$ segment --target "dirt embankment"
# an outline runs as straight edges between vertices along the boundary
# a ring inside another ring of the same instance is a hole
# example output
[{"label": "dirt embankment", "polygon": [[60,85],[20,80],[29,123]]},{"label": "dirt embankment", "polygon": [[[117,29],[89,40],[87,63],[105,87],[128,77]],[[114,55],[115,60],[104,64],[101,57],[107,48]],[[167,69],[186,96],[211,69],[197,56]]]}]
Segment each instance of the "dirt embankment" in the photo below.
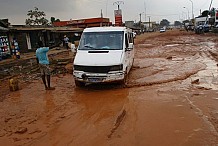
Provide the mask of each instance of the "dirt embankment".
[{"label": "dirt embankment", "polygon": [[[0,102],[2,102],[6,95],[9,94],[9,79],[14,77],[18,79],[20,87],[21,88],[22,88],[33,81],[41,78],[40,75],[39,67],[34,56],[36,55],[33,53],[29,55],[31,57],[21,59],[19,60],[5,61],[5,63],[1,63],[0,72],[0,80],[1,82],[0,87],[1,91],[0,96]],[[49,57],[51,70],[52,75],[64,74],[70,72],[71,72],[72,68],[73,56],[72,52],[67,51],[63,50],[64,51],[58,50],[59,52],[50,53],[48,57]]]}]

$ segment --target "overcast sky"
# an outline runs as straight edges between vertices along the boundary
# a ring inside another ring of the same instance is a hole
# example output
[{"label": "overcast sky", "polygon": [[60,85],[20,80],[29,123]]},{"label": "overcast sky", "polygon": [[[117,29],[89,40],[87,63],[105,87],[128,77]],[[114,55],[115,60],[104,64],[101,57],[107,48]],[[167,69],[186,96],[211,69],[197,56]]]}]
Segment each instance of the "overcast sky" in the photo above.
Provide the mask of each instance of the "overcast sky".
[{"label": "overcast sky", "polygon": [[[0,19],[4,18],[8,18],[12,25],[19,24],[24,24],[27,17],[27,11],[35,8],[33,7],[38,7],[42,11],[46,12],[46,17],[49,21],[52,16],[61,20],[79,19],[86,18],[100,17],[101,8],[102,9],[104,17],[108,17],[114,24],[114,10],[117,9],[117,5],[114,4],[115,0],[0,0]],[[173,23],[176,19],[177,20],[187,19],[189,11],[189,17],[193,16],[192,15],[192,4],[190,0],[123,0],[124,4],[121,4],[120,7],[122,9],[123,17],[123,21],[129,21],[131,20],[139,22],[139,14],[142,13],[142,21],[148,20],[149,15],[152,21],[161,21],[162,19],[166,19]],[[192,0],[194,9],[193,10],[195,16],[200,15],[200,8],[203,12],[203,10],[209,9],[210,4],[211,0]],[[212,7],[218,8],[218,0],[213,0]]]}]

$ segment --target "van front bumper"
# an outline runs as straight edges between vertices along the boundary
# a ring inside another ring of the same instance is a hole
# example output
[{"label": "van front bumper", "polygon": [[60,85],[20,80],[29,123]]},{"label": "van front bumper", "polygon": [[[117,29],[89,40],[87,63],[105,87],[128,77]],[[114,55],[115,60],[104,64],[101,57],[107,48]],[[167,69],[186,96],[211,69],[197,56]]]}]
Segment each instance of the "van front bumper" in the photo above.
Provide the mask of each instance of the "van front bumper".
[{"label": "van front bumper", "polygon": [[98,83],[111,82],[115,82],[120,81],[124,79],[124,74],[125,76],[124,72],[118,72],[103,74],[105,73],[89,73],[78,71],[74,71],[73,75],[75,80],[87,83]]}]

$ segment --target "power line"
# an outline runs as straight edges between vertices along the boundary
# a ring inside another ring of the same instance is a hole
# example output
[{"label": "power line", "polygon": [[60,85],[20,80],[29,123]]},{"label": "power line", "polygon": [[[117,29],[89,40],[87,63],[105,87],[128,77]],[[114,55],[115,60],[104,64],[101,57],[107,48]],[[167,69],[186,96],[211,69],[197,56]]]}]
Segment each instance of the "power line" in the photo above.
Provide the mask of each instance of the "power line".
[{"label": "power line", "polygon": [[179,14],[168,14],[164,15],[154,14],[148,14],[146,15],[155,16],[175,16]]},{"label": "power line", "polygon": [[144,0],[144,4],[145,14],[145,23],[146,21],[146,12],[147,14],[146,9],[146,2]]}]

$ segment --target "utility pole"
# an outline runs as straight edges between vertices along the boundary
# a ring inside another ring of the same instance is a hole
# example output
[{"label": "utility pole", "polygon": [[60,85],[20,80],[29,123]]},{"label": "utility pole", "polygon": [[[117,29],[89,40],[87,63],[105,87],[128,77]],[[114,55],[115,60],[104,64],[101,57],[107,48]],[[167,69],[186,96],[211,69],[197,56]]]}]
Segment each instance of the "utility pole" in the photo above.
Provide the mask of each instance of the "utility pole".
[{"label": "utility pole", "polygon": [[145,23],[146,21],[146,2],[144,2],[145,14]]},{"label": "utility pole", "polygon": [[142,21],[141,17],[143,13],[144,15],[144,12],[143,12],[139,14],[140,18],[140,23],[142,22],[141,19]]},{"label": "utility pole", "polygon": [[107,18],[107,14],[108,4],[108,0],[106,2],[106,16]]},{"label": "utility pole", "polygon": [[[101,8],[101,18],[104,18],[103,17],[103,13]],[[102,19],[101,20],[100,27],[102,27]]]},{"label": "utility pole", "polygon": [[152,16],[148,16],[149,20],[149,31],[150,29],[150,17]]},{"label": "utility pole", "polygon": [[103,13],[101,8],[101,18],[103,18]]},{"label": "utility pole", "polygon": [[188,14],[188,18],[190,21],[189,12],[188,8],[184,7],[183,8],[187,10]]},{"label": "utility pole", "polygon": [[[140,20],[139,20],[139,27],[140,27],[142,33],[144,29],[144,27],[142,28],[142,21],[141,21],[141,16],[142,16],[142,14],[145,12],[141,13],[139,15],[140,16]],[[144,25],[143,25],[144,26]]]},{"label": "utility pole", "polygon": [[192,3],[192,19],[194,19],[193,8],[193,1],[192,0],[188,0]]},{"label": "utility pole", "polygon": [[[183,18],[185,19],[183,20],[188,19],[188,17],[186,12],[182,11],[182,15],[184,16]],[[183,15],[183,14],[184,14],[185,15]]]},{"label": "utility pole", "polygon": [[140,25],[141,23],[141,17],[142,13],[139,14],[140,18]]},{"label": "utility pole", "polygon": [[120,10],[120,5],[125,3],[122,1],[117,1],[112,4],[115,5],[115,3],[118,7],[118,10]]}]

